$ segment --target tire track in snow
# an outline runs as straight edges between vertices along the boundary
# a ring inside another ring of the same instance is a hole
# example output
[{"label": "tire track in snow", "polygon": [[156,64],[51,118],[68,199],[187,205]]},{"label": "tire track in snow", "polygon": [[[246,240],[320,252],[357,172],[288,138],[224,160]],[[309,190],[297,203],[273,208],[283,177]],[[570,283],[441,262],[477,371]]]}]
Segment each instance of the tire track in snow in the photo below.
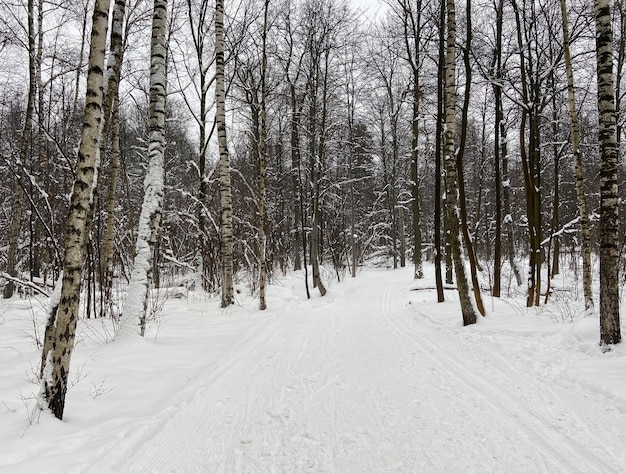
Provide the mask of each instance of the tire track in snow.
[{"label": "tire track in snow", "polygon": [[401,300],[393,295],[398,291],[393,283],[388,283],[384,293],[382,304],[383,315],[390,321],[399,334],[412,340],[423,353],[477,395],[486,400],[494,407],[523,430],[527,437],[546,458],[551,461],[560,472],[583,473],[618,473],[616,469],[610,466],[576,441],[549,426],[547,422],[506,391],[473,372],[461,361],[417,332],[400,317],[401,309],[393,305],[394,300]]}]

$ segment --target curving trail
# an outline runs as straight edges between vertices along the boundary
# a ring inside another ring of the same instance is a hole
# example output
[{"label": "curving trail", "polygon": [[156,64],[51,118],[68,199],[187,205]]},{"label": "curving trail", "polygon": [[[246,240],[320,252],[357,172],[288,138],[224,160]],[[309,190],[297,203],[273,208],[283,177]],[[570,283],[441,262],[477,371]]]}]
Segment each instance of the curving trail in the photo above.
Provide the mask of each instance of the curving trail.
[{"label": "curving trail", "polygon": [[623,471],[613,454],[625,440],[624,433],[606,428],[609,415],[593,405],[585,408],[565,390],[539,378],[499,347],[476,343],[470,331],[458,327],[451,331],[437,324],[435,314],[424,315],[418,306],[405,304],[411,283],[409,271],[365,272],[324,298],[300,304],[296,313],[271,319],[200,381],[189,396],[164,413],[155,415],[114,446],[108,446],[101,459],[90,467],[91,472],[216,472],[220,473],[305,472],[377,473],[394,472],[484,472],[607,473]]}]

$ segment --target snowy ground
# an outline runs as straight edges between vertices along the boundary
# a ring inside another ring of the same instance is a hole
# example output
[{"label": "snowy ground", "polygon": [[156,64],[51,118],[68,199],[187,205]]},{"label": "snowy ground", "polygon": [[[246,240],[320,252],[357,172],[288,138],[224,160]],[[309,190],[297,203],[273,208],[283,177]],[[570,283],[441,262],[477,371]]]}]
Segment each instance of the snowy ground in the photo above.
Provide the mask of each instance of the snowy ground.
[{"label": "snowy ground", "polygon": [[568,322],[573,311],[565,305],[553,305],[551,312],[528,311],[513,300],[486,300],[490,315],[473,327],[463,328],[454,290],[446,292],[448,303],[436,304],[434,290],[418,290],[409,270],[364,269],[356,278],[332,284],[326,297],[303,298],[303,284],[296,274],[269,289],[267,312],[258,312],[250,296],[226,312],[217,309],[218,302],[190,294],[187,299],[168,301],[148,340],[124,340],[105,344],[111,329],[99,321],[81,322],[70,378],[76,382],[68,394],[64,422],[36,411],[33,398],[39,388],[32,382],[41,355],[35,344],[33,320],[41,324],[44,301],[13,299],[0,305],[0,472],[92,473],[121,472],[155,473],[324,472],[351,473],[485,473],[626,472],[626,345],[603,355],[598,348],[598,320],[586,319]]}]

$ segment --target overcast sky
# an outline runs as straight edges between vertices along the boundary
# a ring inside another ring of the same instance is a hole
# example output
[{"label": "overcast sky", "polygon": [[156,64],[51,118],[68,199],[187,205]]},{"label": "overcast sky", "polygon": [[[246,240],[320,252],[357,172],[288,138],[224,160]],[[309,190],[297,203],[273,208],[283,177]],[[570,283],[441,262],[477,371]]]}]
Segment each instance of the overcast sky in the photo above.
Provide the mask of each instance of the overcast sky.
[{"label": "overcast sky", "polygon": [[355,9],[362,10],[366,11],[367,14],[373,18],[385,11],[386,5],[383,0],[352,0],[352,3]]}]

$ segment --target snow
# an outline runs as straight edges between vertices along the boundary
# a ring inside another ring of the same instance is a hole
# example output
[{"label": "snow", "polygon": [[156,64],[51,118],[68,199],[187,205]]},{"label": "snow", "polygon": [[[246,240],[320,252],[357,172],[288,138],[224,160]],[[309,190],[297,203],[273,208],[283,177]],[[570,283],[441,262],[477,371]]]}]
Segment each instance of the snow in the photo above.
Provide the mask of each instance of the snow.
[{"label": "snow", "polygon": [[41,353],[34,341],[42,335],[47,299],[0,300],[0,472],[20,473],[197,472],[342,472],[355,473],[408,472],[606,473],[626,471],[626,346],[616,346],[604,354],[598,346],[598,319],[589,316],[563,322],[543,311],[526,310],[521,300],[484,297],[490,314],[475,325],[463,328],[455,290],[446,290],[446,303],[436,303],[432,266],[425,266],[426,279],[412,280],[412,269],[364,269],[354,278],[330,285],[328,296],[305,300],[302,273],[295,273],[267,288],[268,311],[256,311],[257,299],[239,292],[237,304],[222,311],[218,301],[189,291],[186,299],[168,299],[160,316],[149,323],[146,338],[111,340],[114,328],[105,320],[80,320],[63,423],[36,408],[36,374]]}]

